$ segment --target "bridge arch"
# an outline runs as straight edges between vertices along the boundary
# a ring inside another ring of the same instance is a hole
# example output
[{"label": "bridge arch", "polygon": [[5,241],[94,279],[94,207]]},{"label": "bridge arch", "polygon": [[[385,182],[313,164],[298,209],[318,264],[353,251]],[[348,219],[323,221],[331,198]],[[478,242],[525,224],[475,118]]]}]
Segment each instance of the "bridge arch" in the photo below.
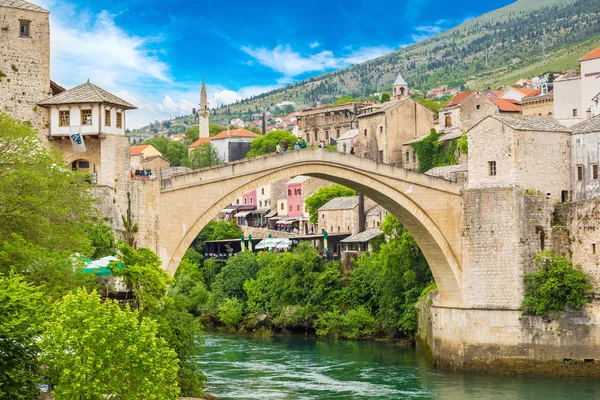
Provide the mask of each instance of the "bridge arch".
[{"label": "bridge arch", "polygon": [[302,175],[319,178],[343,185],[359,191],[382,206],[399,220],[413,236],[427,259],[438,287],[440,299],[444,304],[459,304],[461,297],[462,258],[461,231],[462,200],[458,186],[454,183],[348,155],[319,149],[307,150],[246,160],[188,174],[163,179],[161,183],[159,226],[161,241],[159,253],[168,272],[173,275],[186,251],[202,229],[224,208],[246,193],[258,187],[293,176]]}]

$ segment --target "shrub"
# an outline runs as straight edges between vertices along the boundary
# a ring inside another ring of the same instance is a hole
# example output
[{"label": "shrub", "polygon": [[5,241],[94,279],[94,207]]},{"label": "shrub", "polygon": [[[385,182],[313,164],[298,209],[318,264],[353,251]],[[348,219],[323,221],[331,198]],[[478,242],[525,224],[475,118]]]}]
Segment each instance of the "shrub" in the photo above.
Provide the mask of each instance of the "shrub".
[{"label": "shrub", "polygon": [[367,336],[372,335],[376,329],[376,320],[365,307],[361,306],[350,310],[345,314],[341,314],[338,310],[327,312],[320,316],[316,322],[317,334],[321,336],[328,336],[336,338],[358,339]]},{"label": "shrub", "polygon": [[562,312],[568,304],[571,308],[579,309],[589,302],[586,293],[593,289],[588,277],[581,269],[579,265],[573,265],[572,262],[550,251],[546,251],[537,254],[534,258],[534,262],[541,267],[536,273],[524,275],[525,296],[522,306],[523,313],[545,317],[552,312]]},{"label": "shrub", "polygon": [[243,307],[241,301],[236,298],[227,298],[219,305],[218,310],[218,316],[220,321],[226,328],[230,330],[234,330],[238,326],[242,319],[243,313],[242,315]]}]

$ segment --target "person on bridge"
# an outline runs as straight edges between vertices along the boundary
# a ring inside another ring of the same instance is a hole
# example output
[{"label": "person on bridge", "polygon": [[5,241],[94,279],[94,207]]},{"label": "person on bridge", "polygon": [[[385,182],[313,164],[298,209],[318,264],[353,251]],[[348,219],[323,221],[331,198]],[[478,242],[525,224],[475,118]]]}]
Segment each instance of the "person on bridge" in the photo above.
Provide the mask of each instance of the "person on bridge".
[{"label": "person on bridge", "polygon": [[307,143],[303,138],[300,144],[300,147],[303,148],[307,148]]},{"label": "person on bridge", "polygon": [[281,153],[282,151],[281,145],[278,143],[277,142],[276,149],[276,153]]},{"label": "person on bridge", "polygon": [[296,151],[300,149],[300,142],[297,140],[294,146],[294,150]]},{"label": "person on bridge", "polygon": [[287,152],[289,148],[289,143],[287,139],[284,140],[283,148],[283,152]]},{"label": "person on bridge", "polygon": [[350,152],[351,155],[355,155],[355,151],[354,147],[351,147]]}]

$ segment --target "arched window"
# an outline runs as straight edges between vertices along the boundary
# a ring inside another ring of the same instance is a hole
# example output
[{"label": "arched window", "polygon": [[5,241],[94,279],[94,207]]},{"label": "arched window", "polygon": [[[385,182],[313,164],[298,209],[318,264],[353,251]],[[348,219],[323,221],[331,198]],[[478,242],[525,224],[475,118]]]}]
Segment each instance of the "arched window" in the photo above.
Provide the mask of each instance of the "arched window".
[{"label": "arched window", "polygon": [[263,200],[259,201],[259,207],[263,208],[262,207],[262,201]]},{"label": "arched window", "polygon": [[291,196],[292,194],[292,190],[290,189],[288,189],[288,196]]},{"label": "arched window", "polygon": [[251,196],[250,200],[250,204],[253,204],[253,199]]},{"label": "arched window", "polygon": [[404,87],[401,87],[400,90],[400,95],[403,96],[404,96],[405,92],[405,91]]},{"label": "arched window", "polygon": [[445,127],[451,127],[452,125],[452,118],[450,114],[446,114],[445,119]]},{"label": "arched window", "polygon": [[244,205],[248,204],[247,203],[247,199],[248,198],[244,197]]}]

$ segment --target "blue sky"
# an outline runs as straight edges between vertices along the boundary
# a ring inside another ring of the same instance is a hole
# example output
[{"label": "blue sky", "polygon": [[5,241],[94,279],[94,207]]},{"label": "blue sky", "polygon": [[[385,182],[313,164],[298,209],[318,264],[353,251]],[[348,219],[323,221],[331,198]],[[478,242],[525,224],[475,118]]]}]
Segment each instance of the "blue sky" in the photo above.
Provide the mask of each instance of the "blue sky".
[{"label": "blue sky", "polygon": [[189,113],[198,101],[201,77],[206,79],[211,106],[228,103],[321,73],[371,59],[426,38],[488,11],[510,4],[512,0],[466,1],[419,0],[395,1],[348,1],[306,0],[302,2],[233,0],[204,1],[106,0],[85,1],[29,0],[51,10],[51,77],[66,87],[73,87],[88,79],[102,87],[136,104],[140,109],[130,114],[128,121],[130,128],[144,125],[155,119],[163,119]]}]

